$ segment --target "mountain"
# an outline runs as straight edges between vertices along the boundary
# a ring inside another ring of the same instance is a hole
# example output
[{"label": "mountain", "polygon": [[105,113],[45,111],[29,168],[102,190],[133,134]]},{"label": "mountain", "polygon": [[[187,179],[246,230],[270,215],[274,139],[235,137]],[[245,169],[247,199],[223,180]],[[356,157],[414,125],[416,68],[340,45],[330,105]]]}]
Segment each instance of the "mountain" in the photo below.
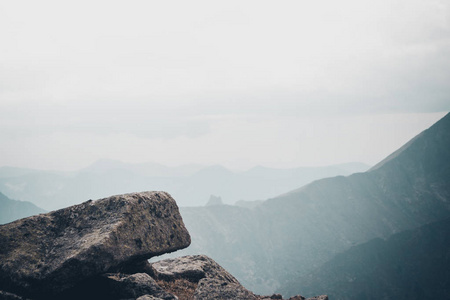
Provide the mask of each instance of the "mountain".
[{"label": "mountain", "polygon": [[221,166],[214,166],[204,167],[196,165],[188,165],[177,167],[168,167],[154,163],[132,164],[109,160],[101,160],[88,167],[75,172],[62,172],[33,170],[4,167],[0,168],[0,190],[10,197],[30,201],[41,207],[50,210],[72,205],[90,199],[102,198],[112,194],[120,194],[137,191],[148,190],[161,190],[168,191],[177,201],[179,206],[198,206],[206,204],[211,194],[222,198],[224,202],[230,204],[240,200],[261,200],[270,198],[317,179],[337,175],[348,175],[356,171],[361,171],[369,169],[367,165],[355,163],[324,167],[284,169],[278,169],[259,167],[243,172],[233,172]]},{"label": "mountain", "polygon": [[[393,235],[386,240],[377,238],[368,242],[351,248],[343,253],[337,255],[314,272],[295,281],[296,286],[304,292],[305,296],[319,290],[335,300],[346,299],[403,299],[407,300],[422,299],[447,299],[450,292],[450,219],[425,225],[413,230],[409,230]],[[289,284],[291,289],[294,284]]]},{"label": "mountain", "polygon": [[189,176],[197,172],[205,167],[195,164],[184,165],[177,167],[168,167],[161,164],[155,163],[126,163],[119,161],[106,159],[102,159],[95,162],[91,165],[86,168],[82,169],[81,172],[90,173],[106,173],[110,171],[120,170],[125,171],[131,171],[142,176],[155,177],[172,177]]},{"label": "mountain", "polygon": [[14,220],[24,218],[33,215],[42,213],[46,212],[40,208],[29,202],[12,200],[5,196],[4,194],[0,193],[0,224],[5,224],[14,221]]},{"label": "mountain", "polygon": [[[301,294],[300,285],[292,280],[309,274],[338,254],[347,250],[351,247],[378,238],[387,238],[393,234],[412,229],[450,217],[450,113],[420,134],[407,144],[367,172],[318,180],[292,191],[273,198],[251,208],[225,205],[219,206],[181,208],[181,212],[185,223],[192,237],[192,245],[188,249],[182,250],[182,254],[205,253],[229,270],[247,287],[259,293],[267,294],[277,290],[285,295],[297,293]],[[285,286],[288,281],[291,285]]]}]

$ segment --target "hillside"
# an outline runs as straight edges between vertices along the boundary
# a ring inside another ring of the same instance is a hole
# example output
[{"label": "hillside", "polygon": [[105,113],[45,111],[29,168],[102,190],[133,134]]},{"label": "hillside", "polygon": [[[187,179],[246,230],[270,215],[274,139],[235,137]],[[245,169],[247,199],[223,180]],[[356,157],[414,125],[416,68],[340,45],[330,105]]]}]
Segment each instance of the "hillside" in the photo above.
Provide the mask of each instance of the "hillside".
[{"label": "hillside", "polygon": [[363,244],[353,247],[329,261],[312,274],[297,279],[294,283],[288,284],[286,289],[293,291],[294,284],[307,295],[319,290],[329,295],[331,299],[406,299],[447,299],[450,291],[450,218],[446,220],[426,225],[413,230],[392,235],[387,240],[375,239]]},{"label": "hillside", "polygon": [[5,196],[4,194],[0,193],[0,224],[5,224],[15,220],[27,217],[33,215],[46,212],[40,208],[29,202],[12,200]]},{"label": "hillside", "polygon": [[[375,238],[386,238],[391,235],[450,217],[450,134],[450,113],[442,119],[391,156],[367,172],[318,180],[301,188],[268,200],[252,209],[242,207],[220,206],[193,208],[185,208],[181,210],[184,221],[192,236],[192,245],[184,253],[197,252],[209,255],[229,270],[247,287],[260,293],[269,293],[276,289],[286,295],[291,292],[302,293],[297,284],[287,287],[282,284],[314,271],[337,254],[347,250],[352,246],[366,242]],[[212,239],[216,242],[208,243]]]}]

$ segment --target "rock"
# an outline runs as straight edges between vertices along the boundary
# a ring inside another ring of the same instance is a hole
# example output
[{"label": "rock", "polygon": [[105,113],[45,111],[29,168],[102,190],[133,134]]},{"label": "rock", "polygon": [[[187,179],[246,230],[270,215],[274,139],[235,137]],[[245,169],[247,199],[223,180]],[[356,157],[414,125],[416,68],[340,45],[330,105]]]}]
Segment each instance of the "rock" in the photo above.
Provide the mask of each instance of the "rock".
[{"label": "rock", "polygon": [[223,201],[221,197],[220,196],[210,195],[210,197],[206,205],[204,206],[212,206],[223,205]]},{"label": "rock", "polygon": [[287,300],[305,300],[306,298],[300,295],[295,295],[297,296],[291,297]]},{"label": "rock", "polygon": [[30,300],[19,296],[12,293],[6,292],[0,290],[0,300]]},{"label": "rock", "polygon": [[192,255],[171,259],[166,259],[151,264],[155,277],[162,280],[172,280],[181,278],[196,282],[197,282],[204,278],[210,278],[224,281],[230,283],[235,283],[239,284],[238,280],[229,273],[212,259],[205,255]]},{"label": "rock", "polygon": [[305,299],[307,300],[328,300],[328,296],[326,295],[322,295],[318,296]]},{"label": "rock", "polygon": [[[149,265],[140,265],[140,268],[158,280],[172,284],[163,284],[177,295],[173,286],[177,281],[186,280],[197,284],[188,288],[193,290],[193,298],[198,300],[203,299],[222,299],[261,300],[282,299],[282,295],[278,294],[274,294],[271,296],[262,296],[256,295],[249,291],[244,287],[229,273],[212,259],[204,255],[192,255],[171,259],[167,259],[156,262]],[[305,300],[303,296],[298,295],[289,299],[291,300]],[[308,300],[328,300],[328,298],[319,298],[321,297],[307,299]],[[183,285],[188,286],[185,282]]]},{"label": "rock", "polygon": [[169,194],[162,192],[143,192],[114,196],[94,201],[90,200],[81,204],[56,211],[31,217],[0,226],[0,289],[30,297],[34,295],[54,295],[92,277],[119,269],[128,264],[132,265],[154,256],[184,248],[190,244],[190,237],[184,225],[176,204]]},{"label": "rock", "polygon": [[298,295],[295,296],[288,299],[289,300],[306,300],[304,299],[309,300],[328,300],[328,296],[326,295],[322,295],[309,298],[306,298],[302,296]]},{"label": "rock", "polygon": [[178,298],[162,289],[156,282],[154,279],[147,274],[143,273],[139,273],[131,275],[125,275],[117,273],[118,274],[106,274],[105,276],[107,280],[108,292],[112,294],[108,299],[116,298],[123,299],[127,299],[131,298],[135,299],[139,297],[144,295],[151,296],[155,297],[159,299],[170,300],[174,300],[178,299]]},{"label": "rock", "polygon": [[154,275],[157,279],[167,281],[172,281],[180,279],[184,279],[198,283],[194,293],[194,299],[258,299],[256,295],[246,289],[229,273],[212,259],[204,255],[194,255],[171,259],[167,259],[151,264]]},{"label": "rock", "polygon": [[251,292],[244,288],[241,284],[237,283],[232,283],[222,280],[215,279],[211,278],[203,278],[199,283],[194,295],[195,300],[221,299],[250,300],[256,300],[259,298]]},{"label": "rock", "polygon": [[135,300],[164,300],[160,298],[159,298],[149,295],[144,295],[140,297]]}]

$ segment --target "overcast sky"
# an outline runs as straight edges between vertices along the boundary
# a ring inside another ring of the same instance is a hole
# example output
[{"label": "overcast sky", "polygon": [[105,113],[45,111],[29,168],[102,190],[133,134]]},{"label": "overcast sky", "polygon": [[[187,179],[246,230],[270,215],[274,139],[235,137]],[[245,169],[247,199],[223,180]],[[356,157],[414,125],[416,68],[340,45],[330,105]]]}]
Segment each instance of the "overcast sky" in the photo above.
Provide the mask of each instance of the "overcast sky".
[{"label": "overcast sky", "polygon": [[101,158],[114,159],[126,162],[156,162],[172,166],[189,163],[219,164],[238,170],[258,165],[274,167],[314,166],[356,161],[373,165],[450,111],[450,0],[306,1],[0,1],[0,165],[63,170],[80,169]]}]

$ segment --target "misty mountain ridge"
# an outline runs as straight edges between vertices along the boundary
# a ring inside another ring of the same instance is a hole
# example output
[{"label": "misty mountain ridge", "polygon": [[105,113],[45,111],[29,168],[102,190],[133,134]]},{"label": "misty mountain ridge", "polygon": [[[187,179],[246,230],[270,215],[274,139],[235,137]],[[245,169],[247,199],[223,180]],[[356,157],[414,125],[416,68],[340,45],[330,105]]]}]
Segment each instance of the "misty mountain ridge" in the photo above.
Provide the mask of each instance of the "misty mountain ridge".
[{"label": "misty mountain ridge", "polygon": [[[255,175],[250,176],[251,180],[237,184],[234,180],[243,179],[246,172],[238,173],[216,166],[200,170],[192,175],[170,182],[188,195],[195,195],[197,187],[203,187],[202,195],[206,195],[200,205],[204,205],[212,194],[225,200],[225,204],[196,207],[180,207],[184,222],[192,237],[192,243],[190,247],[177,253],[176,256],[194,253],[204,253],[220,263],[248,288],[262,294],[268,294],[277,291],[285,295],[302,294],[301,282],[305,277],[313,279],[327,263],[364,243],[385,239],[408,230],[414,230],[428,224],[441,221],[450,218],[450,113],[446,116],[371,169],[363,173],[321,179],[304,184],[298,184],[288,192],[283,191],[263,202],[241,201],[244,205],[227,205],[227,196],[222,193],[225,183],[234,186],[245,183],[250,191]],[[105,191],[120,187],[125,182],[130,188],[146,182],[151,177],[140,177],[131,170],[116,169],[101,173],[86,172],[70,176],[80,179],[78,186],[90,188],[92,193],[99,190],[98,182]],[[258,192],[270,190],[274,183],[273,179],[265,185],[260,185]],[[108,182],[97,181],[103,174],[108,174]],[[265,168],[253,168],[249,173],[261,170],[265,172]],[[214,182],[209,181],[213,174],[217,174]],[[0,184],[6,182],[3,177]],[[11,177],[5,180],[10,183]],[[383,285],[376,288],[383,289]]]},{"label": "misty mountain ridge", "polygon": [[150,162],[144,163],[127,163],[116,160],[106,159],[100,159],[93,163],[87,167],[80,170],[79,172],[91,172],[102,173],[111,171],[116,170],[128,170],[133,172],[144,176],[159,177],[183,177],[192,175],[206,167],[198,164],[191,164],[183,165],[175,167],[169,167],[162,164]]},{"label": "misty mountain ridge", "polygon": [[[258,292],[267,294],[276,290],[286,295],[302,293],[298,279],[306,276],[337,255],[356,245],[378,238],[386,239],[393,234],[412,229],[450,217],[450,113],[369,171],[355,174],[346,177],[342,176],[317,180],[302,187],[264,201],[251,209],[243,207],[233,206],[184,207],[181,211],[185,224],[192,236],[192,244],[188,249],[182,250],[183,255],[198,252],[204,253],[212,257],[229,270],[247,287]],[[290,286],[283,285],[290,281]]]},{"label": "misty mountain ridge", "polygon": [[324,167],[317,167],[286,169],[277,169],[261,167],[257,167],[241,172],[235,172],[218,165],[206,167],[198,165],[186,165],[178,167],[168,167],[155,163],[132,164],[109,160],[101,160],[79,171],[67,172],[45,171],[7,167],[0,167],[0,190],[12,198],[30,201],[49,210],[71,205],[87,199],[96,199],[110,195],[143,190],[164,190],[172,194],[180,206],[200,206],[205,205],[211,195],[216,195],[221,197],[225,203],[231,204],[240,200],[263,200],[280,194],[317,179],[331,176],[351,174],[356,171],[363,171],[369,168],[366,164],[353,163]]},{"label": "misty mountain ridge", "polygon": [[5,224],[13,221],[19,219],[38,214],[46,212],[42,209],[30,202],[23,201],[19,201],[10,199],[0,192],[0,224]]}]

